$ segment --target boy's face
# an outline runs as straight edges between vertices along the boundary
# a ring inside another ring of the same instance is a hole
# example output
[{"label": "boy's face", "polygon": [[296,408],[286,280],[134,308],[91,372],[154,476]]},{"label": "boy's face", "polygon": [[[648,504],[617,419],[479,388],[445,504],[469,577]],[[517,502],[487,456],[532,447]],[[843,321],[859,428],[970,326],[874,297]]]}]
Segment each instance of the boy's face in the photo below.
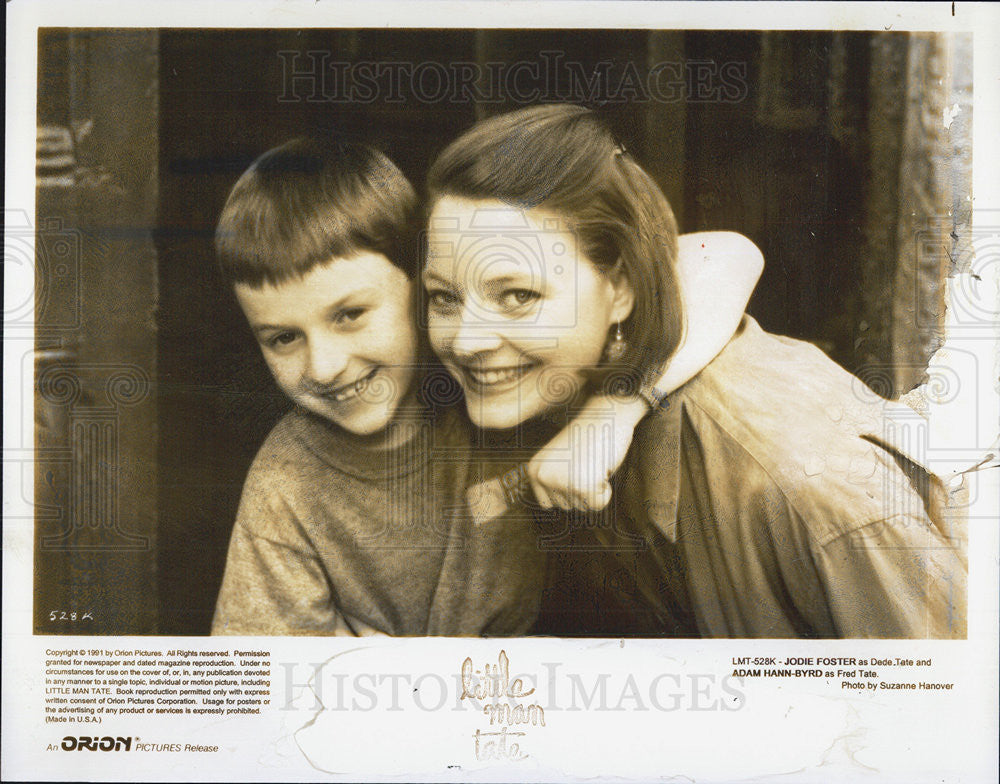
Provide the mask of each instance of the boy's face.
[{"label": "boy's face", "polygon": [[349,258],[338,258],[313,268],[301,278],[255,287],[239,283],[234,290],[278,385],[296,404],[357,435],[372,435],[384,430],[413,386],[417,348],[416,327],[412,311],[411,282],[405,274],[380,254],[370,252]]}]

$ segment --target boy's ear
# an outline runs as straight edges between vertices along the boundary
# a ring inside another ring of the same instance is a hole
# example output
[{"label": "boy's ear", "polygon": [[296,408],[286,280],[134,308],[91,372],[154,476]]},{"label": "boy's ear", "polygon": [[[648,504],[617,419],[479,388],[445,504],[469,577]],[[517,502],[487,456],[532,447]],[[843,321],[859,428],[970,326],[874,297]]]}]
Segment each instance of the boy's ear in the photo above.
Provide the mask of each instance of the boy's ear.
[{"label": "boy's ear", "polygon": [[612,317],[615,322],[621,322],[627,319],[631,314],[635,304],[635,291],[620,258],[607,274],[613,290]]}]

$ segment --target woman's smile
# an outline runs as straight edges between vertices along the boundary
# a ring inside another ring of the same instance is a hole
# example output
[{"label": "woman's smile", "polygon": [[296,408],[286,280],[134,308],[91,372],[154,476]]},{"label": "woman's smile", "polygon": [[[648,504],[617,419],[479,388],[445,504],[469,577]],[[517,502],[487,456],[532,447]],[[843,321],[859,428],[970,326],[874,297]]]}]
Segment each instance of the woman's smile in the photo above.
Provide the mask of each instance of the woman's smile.
[{"label": "woman's smile", "polygon": [[538,366],[538,363],[527,362],[509,366],[489,366],[460,364],[456,365],[462,371],[463,381],[463,386],[473,387],[481,394],[494,394],[505,391],[519,384],[525,375]]},{"label": "woman's smile", "polygon": [[[600,364],[612,325],[628,316],[632,306],[631,287],[613,281],[578,250],[576,238],[556,216],[490,201],[482,202],[446,197],[437,202],[431,216],[428,259],[423,278],[428,295],[428,333],[432,347],[463,388],[470,417],[478,427],[494,429],[512,428],[557,406],[569,404],[584,386],[587,372]],[[532,242],[522,244],[523,252],[514,253],[506,233],[511,225],[531,235]]]}]

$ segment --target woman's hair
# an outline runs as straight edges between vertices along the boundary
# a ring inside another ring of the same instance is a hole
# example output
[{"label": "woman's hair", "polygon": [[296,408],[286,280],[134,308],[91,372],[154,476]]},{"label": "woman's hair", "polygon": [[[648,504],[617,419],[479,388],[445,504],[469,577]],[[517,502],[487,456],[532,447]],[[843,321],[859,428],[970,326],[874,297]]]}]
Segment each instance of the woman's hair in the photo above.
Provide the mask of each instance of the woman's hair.
[{"label": "woman's hair", "polygon": [[302,275],[333,258],[345,258],[366,252],[378,252],[411,277],[417,272],[420,217],[416,195],[407,178],[385,155],[368,146],[339,138],[322,141],[299,137],[270,150],[255,160],[234,185],[222,210],[214,238],[221,271],[228,282],[252,285],[277,284]]},{"label": "woman's hair", "polygon": [[558,104],[533,107],[482,120],[448,146],[432,165],[427,179],[431,204],[445,195],[473,200],[496,200],[524,209],[542,209],[566,219],[579,242],[580,251],[602,271],[621,270],[634,288],[635,306],[621,327],[628,346],[620,358],[603,367],[605,376],[622,374],[640,379],[657,378],[681,342],[684,324],[681,298],[676,272],[677,228],[671,207],[656,183],[622,148],[605,124],[591,111],[574,105]]}]

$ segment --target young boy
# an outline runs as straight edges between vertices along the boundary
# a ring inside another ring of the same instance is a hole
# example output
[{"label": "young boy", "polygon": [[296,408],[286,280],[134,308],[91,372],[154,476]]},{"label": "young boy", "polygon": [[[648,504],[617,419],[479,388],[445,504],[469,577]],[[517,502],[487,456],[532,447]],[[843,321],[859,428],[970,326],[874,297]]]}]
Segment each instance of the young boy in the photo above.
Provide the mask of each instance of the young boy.
[{"label": "young boy", "polygon": [[[217,255],[276,381],[296,406],[274,427],[252,464],[243,491],[213,625],[213,634],[264,634],[521,635],[535,622],[546,568],[533,518],[512,508],[488,524],[476,525],[466,502],[466,488],[510,470],[517,459],[474,448],[463,409],[434,398],[439,389],[425,378],[415,305],[419,214],[415,192],[400,171],[381,153],[358,143],[295,140],[263,154],[238,180],[225,205],[216,234]],[[560,433],[548,457],[542,449],[527,472],[543,505],[606,505],[606,480],[623,458],[633,429],[647,408],[645,402],[596,399],[587,404],[614,417],[614,444],[586,451],[587,440]],[[705,309],[711,329],[699,329],[700,343],[682,348],[673,374],[667,373],[657,386],[665,393],[687,380],[684,368],[704,363],[725,345],[737,325],[714,321],[711,305]],[[748,241],[728,235],[715,241],[737,284],[725,295],[744,304],[761,270],[759,254]],[[562,466],[567,454],[588,464],[587,478]],[[691,265],[702,275],[710,254],[701,249]]]}]

